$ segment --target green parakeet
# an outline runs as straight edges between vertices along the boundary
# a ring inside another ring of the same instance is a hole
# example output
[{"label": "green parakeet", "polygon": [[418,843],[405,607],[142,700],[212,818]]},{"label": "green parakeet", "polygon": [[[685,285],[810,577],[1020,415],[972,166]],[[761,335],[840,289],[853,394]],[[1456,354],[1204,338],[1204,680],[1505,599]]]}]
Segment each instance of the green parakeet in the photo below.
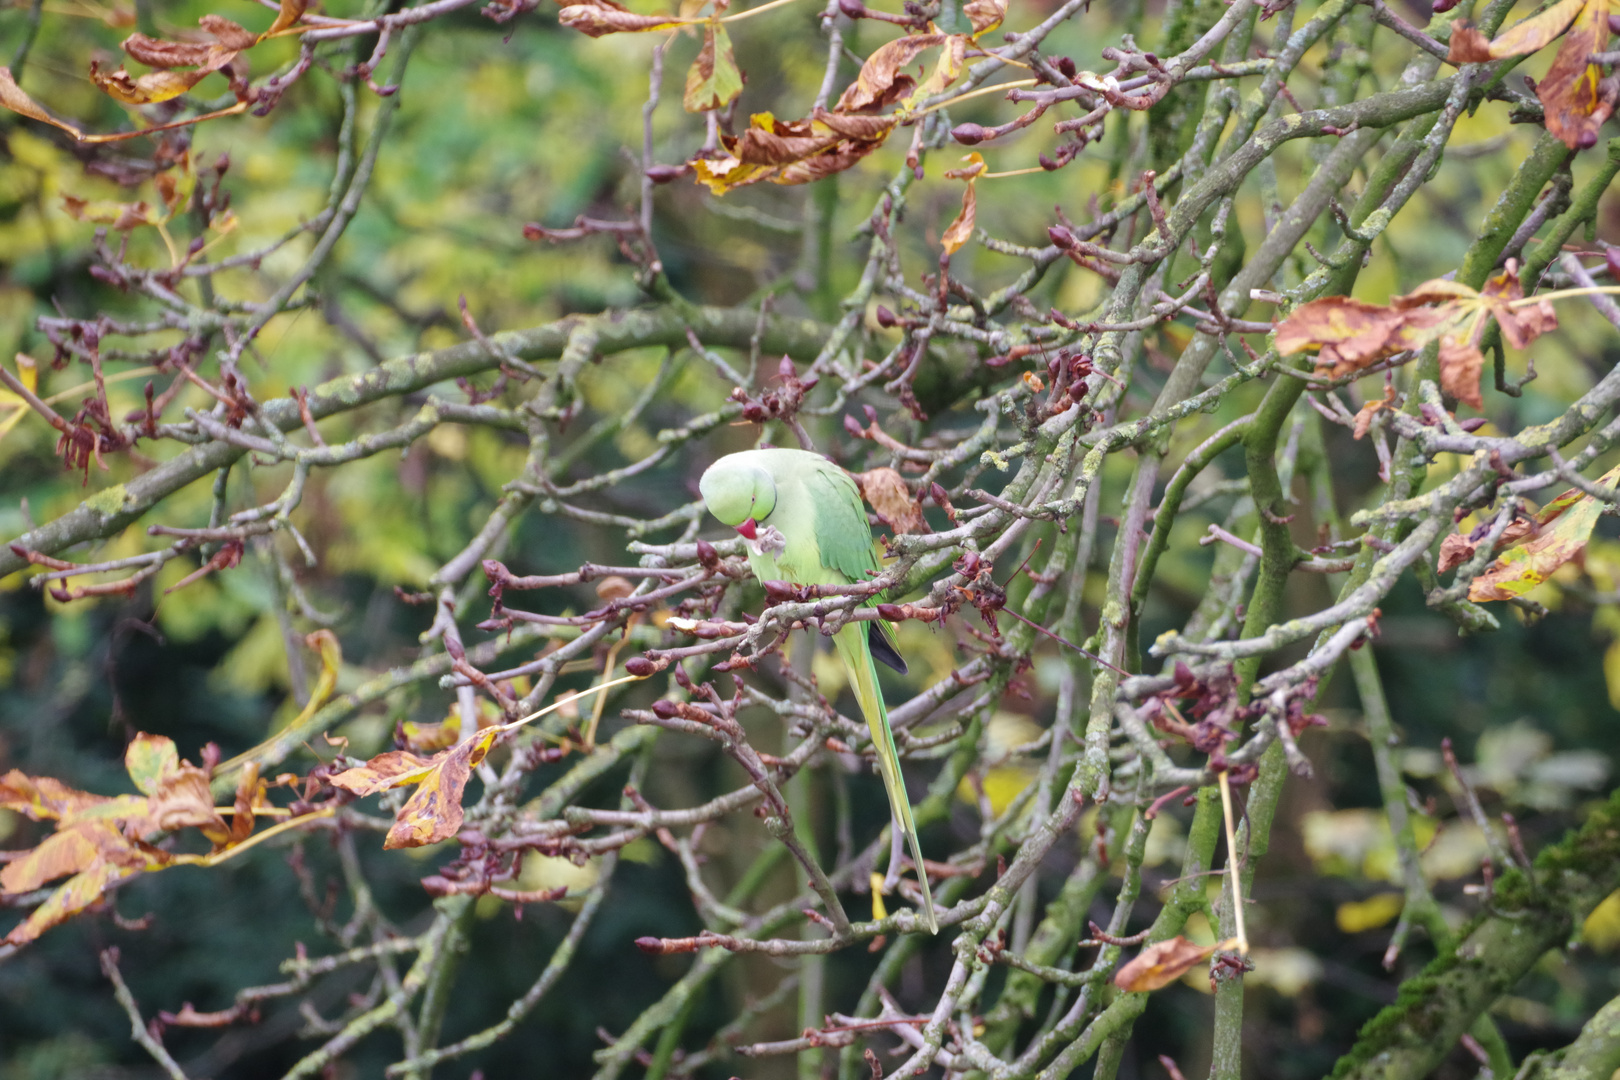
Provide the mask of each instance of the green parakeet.
[{"label": "green parakeet", "polygon": [[[763,449],[730,454],[715,462],[700,478],[700,490],[709,512],[746,538],[749,564],[759,581],[778,580],[800,585],[842,585],[865,581],[878,569],[870,530],[858,489],[847,473],[816,453],[789,449]],[[874,657],[903,674],[907,667],[894,646],[887,624],[880,622],[849,622],[832,637],[869,728],[895,822],[909,844],[922,888],[924,918],[931,932],[937,933],[938,926],[914,821],[875,668]]]}]

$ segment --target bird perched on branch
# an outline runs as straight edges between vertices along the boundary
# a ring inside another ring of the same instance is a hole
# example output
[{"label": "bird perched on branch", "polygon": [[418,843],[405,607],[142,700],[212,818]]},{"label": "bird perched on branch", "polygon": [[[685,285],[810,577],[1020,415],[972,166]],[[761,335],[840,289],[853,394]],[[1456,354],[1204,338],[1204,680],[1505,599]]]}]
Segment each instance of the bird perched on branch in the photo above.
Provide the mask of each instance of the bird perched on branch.
[{"label": "bird perched on branch", "polygon": [[[721,522],[734,528],[746,540],[749,565],[760,582],[778,580],[797,585],[845,585],[869,580],[878,568],[869,527],[857,486],[847,473],[816,453],[787,449],[761,449],[726,455],[708,468],[698,484],[707,508]],[[873,660],[877,659],[902,674],[907,671],[886,622],[880,621],[850,622],[833,635],[834,644],[869,727],[898,835],[904,833],[917,868],[923,899],[923,915],[931,934],[939,930],[915,825]]]}]

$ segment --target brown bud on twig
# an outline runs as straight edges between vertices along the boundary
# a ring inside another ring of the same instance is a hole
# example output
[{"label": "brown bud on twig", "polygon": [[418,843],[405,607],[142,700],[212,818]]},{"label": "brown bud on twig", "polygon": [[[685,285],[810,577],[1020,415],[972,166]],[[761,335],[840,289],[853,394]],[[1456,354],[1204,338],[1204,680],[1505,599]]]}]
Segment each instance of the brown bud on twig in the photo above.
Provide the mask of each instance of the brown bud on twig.
[{"label": "brown bud on twig", "polygon": [[986,138],[986,129],[978,124],[970,122],[964,122],[952,129],[951,135],[954,140],[963,145],[970,146],[978,145]]},{"label": "brown bud on twig", "polygon": [[646,954],[655,956],[697,952],[701,946],[700,938],[663,939],[651,936],[645,936],[635,940],[636,947]]},{"label": "brown bud on twig", "polygon": [[667,184],[687,174],[692,170],[689,164],[677,165],[655,165],[646,169],[644,175],[655,184]]}]

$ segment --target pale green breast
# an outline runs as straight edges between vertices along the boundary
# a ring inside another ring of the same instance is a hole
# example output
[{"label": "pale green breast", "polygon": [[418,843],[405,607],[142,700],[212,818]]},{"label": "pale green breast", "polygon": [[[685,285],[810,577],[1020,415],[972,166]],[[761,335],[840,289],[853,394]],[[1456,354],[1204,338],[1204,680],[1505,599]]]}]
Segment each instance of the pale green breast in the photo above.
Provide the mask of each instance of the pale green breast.
[{"label": "pale green breast", "polygon": [[856,486],[847,473],[817,455],[798,451],[779,450],[760,452],[776,483],[777,503],[770,515],[759,523],[776,527],[785,537],[785,548],[773,558],[768,554],[750,557],[751,568],[765,580],[776,579],[802,584],[844,584],[868,579],[868,572],[878,569],[870,530]]}]

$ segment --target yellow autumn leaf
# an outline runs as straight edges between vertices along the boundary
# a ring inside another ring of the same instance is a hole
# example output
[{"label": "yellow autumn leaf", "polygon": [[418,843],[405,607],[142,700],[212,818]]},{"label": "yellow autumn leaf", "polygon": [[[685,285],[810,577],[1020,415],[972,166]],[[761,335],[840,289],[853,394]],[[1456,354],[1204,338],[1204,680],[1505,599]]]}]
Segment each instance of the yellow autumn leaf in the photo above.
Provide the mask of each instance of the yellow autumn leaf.
[{"label": "yellow autumn leaf", "polygon": [[1335,914],[1337,927],[1343,933],[1354,934],[1384,926],[1399,915],[1404,905],[1404,897],[1399,893],[1390,892],[1378,894],[1363,900],[1344,902],[1337,906]]},{"label": "yellow autumn leaf", "polygon": [[[0,415],[0,439],[4,439],[17,425],[28,410],[28,404],[21,396],[4,389],[0,389],[0,410],[10,410]],[[23,353],[17,353],[16,360],[19,381],[31,392],[37,393],[38,385],[38,374],[37,365],[33,358]]]}]

